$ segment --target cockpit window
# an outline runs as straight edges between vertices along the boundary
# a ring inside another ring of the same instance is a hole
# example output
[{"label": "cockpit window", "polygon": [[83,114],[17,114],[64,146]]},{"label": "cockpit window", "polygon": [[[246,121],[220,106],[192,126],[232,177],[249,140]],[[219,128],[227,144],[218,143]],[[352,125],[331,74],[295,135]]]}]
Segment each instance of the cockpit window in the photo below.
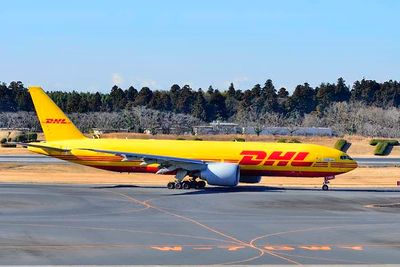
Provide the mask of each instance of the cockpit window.
[{"label": "cockpit window", "polygon": [[344,155],[340,156],[340,159],[343,160],[351,160],[353,159],[349,156],[347,155]]}]

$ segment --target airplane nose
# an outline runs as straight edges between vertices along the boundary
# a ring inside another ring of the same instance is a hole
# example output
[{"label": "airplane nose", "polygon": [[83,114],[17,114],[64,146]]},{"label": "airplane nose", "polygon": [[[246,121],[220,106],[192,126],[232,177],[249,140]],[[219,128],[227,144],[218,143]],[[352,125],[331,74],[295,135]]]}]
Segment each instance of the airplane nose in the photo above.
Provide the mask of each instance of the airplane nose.
[{"label": "airplane nose", "polygon": [[353,163],[352,170],[353,170],[357,168],[358,166],[358,165],[357,161],[353,160],[352,161],[352,165]]}]

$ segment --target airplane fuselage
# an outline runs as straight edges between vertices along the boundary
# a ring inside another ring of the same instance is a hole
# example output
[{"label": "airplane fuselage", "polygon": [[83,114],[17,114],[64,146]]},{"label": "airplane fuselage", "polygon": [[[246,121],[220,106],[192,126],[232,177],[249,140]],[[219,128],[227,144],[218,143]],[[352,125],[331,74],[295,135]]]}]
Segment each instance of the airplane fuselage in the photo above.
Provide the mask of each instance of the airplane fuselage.
[{"label": "airplane fuselage", "polygon": [[295,143],[236,142],[220,141],[159,140],[128,139],[83,139],[78,140],[51,141],[44,144],[63,149],[70,149],[70,152],[66,153],[59,151],[51,151],[33,147],[28,147],[31,151],[84,165],[101,169],[119,172],[144,172],[155,173],[159,169],[157,164],[141,165],[142,160],[134,160],[124,161],[121,156],[84,150],[78,148],[91,148],[121,151],[144,154],[153,154],[183,158],[202,160],[206,162],[226,162],[240,164],[240,175],[253,176],[281,176],[304,177],[321,177],[332,176],[350,171],[357,167],[357,163],[341,151],[320,145]]}]

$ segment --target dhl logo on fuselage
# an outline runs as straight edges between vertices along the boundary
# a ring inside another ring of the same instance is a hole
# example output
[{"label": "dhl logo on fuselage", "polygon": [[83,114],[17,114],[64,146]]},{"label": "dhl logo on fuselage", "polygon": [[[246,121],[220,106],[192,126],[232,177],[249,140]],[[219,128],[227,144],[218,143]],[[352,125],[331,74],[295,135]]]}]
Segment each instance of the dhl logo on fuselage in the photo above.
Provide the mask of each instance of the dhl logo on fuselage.
[{"label": "dhl logo on fuselage", "polygon": [[52,118],[46,118],[46,120],[42,123],[51,124],[68,124],[71,122],[69,122],[64,118],[60,119]]},{"label": "dhl logo on fuselage", "polygon": [[286,166],[292,159],[291,166],[301,166],[306,167],[310,166],[314,163],[310,161],[305,161],[305,159],[309,154],[309,152],[298,152],[290,151],[286,152],[278,151],[274,151],[268,156],[265,151],[254,151],[246,150],[239,153],[243,156],[239,163],[241,165],[257,165],[272,166],[277,160],[277,166]]}]

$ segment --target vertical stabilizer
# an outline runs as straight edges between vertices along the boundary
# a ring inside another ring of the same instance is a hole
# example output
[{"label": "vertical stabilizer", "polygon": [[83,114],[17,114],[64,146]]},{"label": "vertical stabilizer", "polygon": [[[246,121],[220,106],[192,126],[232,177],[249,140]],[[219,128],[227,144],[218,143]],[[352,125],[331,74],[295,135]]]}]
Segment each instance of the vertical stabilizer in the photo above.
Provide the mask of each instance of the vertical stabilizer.
[{"label": "vertical stabilizer", "polygon": [[45,136],[46,141],[66,140],[75,139],[81,139],[85,138],[85,137],[70,120],[56,104],[46,94],[41,87],[29,87],[29,92],[32,98],[35,109],[40,123]]}]

